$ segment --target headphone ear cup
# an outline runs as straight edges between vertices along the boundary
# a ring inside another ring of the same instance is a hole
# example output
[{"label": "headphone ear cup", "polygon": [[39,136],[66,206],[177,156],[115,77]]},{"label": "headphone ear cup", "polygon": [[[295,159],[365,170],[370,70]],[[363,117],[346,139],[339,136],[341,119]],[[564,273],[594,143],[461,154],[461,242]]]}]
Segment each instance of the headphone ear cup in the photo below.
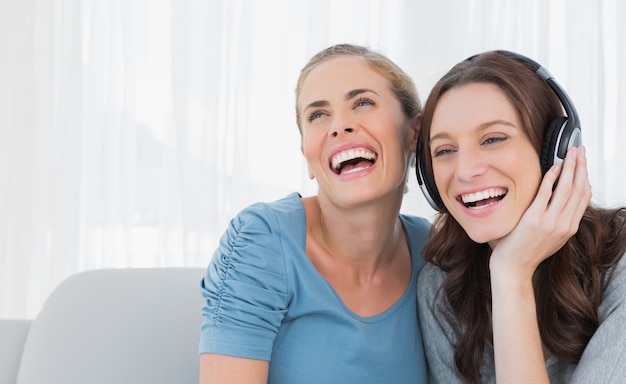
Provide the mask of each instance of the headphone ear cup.
[{"label": "headphone ear cup", "polygon": [[418,183],[425,197],[433,209],[440,211],[443,207],[443,203],[436,186],[433,175],[428,170],[426,166],[426,159],[424,153],[423,144],[420,136],[418,139],[416,158],[417,156],[416,167],[416,174]]},{"label": "headphone ear cup", "polygon": [[563,140],[568,140],[570,139],[561,137],[561,134],[568,121],[567,117],[556,117],[549,125],[544,134],[543,142],[540,159],[542,174],[544,174],[551,168],[554,163],[554,159],[559,147],[559,143]]}]

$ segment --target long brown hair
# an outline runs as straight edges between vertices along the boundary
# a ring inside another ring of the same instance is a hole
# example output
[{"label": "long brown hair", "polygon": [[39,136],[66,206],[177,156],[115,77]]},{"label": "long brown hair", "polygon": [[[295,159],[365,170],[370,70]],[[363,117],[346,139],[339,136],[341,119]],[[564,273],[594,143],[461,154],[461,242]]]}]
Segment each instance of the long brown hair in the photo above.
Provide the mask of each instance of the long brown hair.
[{"label": "long brown hair", "polygon": [[[604,209],[590,204],[586,210],[575,235],[558,251],[539,265],[532,278],[536,296],[537,316],[542,342],[551,353],[564,362],[577,363],[598,325],[597,311],[603,292],[603,277],[619,260],[626,251],[626,208]],[[460,329],[454,357],[457,369],[467,382],[480,383],[480,370],[485,346],[493,341],[489,260],[492,251],[488,245],[475,243],[444,207],[435,219],[429,240],[424,249],[424,257],[448,274],[438,294],[444,294],[448,305],[459,321]],[[537,75],[531,65],[497,52],[486,52],[456,65],[434,86],[425,104],[420,132],[427,171],[432,173],[432,162],[428,141],[433,114],[439,98],[450,89],[477,82],[494,84],[502,89],[516,109],[525,132],[539,156],[545,129],[554,118],[563,115],[561,104],[546,82]]]}]

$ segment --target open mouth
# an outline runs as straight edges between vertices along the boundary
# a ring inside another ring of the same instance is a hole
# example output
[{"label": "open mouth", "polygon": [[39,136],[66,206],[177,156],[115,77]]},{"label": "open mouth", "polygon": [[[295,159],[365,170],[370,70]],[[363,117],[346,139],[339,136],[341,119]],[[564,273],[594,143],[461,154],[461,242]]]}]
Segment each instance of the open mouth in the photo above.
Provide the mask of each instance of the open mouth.
[{"label": "open mouth", "polygon": [[504,198],[507,194],[508,190],[504,188],[490,188],[485,190],[473,193],[463,194],[457,197],[457,200],[463,204],[468,208],[483,208],[489,206],[498,202]]},{"label": "open mouth", "polygon": [[333,172],[339,175],[353,173],[371,167],[376,162],[377,154],[365,148],[351,148],[351,149],[339,152],[332,157],[330,166]]}]

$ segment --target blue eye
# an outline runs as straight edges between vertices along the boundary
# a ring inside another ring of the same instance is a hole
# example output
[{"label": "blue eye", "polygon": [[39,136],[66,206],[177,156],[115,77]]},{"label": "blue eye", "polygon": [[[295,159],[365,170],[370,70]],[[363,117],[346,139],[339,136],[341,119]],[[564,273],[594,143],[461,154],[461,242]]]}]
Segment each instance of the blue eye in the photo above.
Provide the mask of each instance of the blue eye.
[{"label": "blue eye", "polygon": [[371,99],[363,97],[358,99],[357,99],[354,104],[355,107],[366,106],[370,105],[374,105],[374,103]]},{"label": "blue eye", "polygon": [[315,111],[308,115],[307,121],[308,120],[310,122],[323,116],[326,115],[324,112],[320,111]]},{"label": "blue eye", "polygon": [[483,141],[483,144],[492,144],[500,142],[507,140],[507,137],[499,136],[492,136],[494,137],[489,137]]},{"label": "blue eye", "polygon": [[432,156],[433,158],[438,157],[454,152],[452,149],[441,149],[433,152]]}]

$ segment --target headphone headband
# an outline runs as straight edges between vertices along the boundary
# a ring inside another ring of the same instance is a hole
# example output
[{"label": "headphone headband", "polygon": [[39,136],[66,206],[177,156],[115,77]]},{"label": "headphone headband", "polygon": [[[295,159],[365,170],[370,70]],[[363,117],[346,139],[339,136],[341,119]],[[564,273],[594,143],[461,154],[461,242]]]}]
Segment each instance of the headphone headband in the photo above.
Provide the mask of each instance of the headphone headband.
[{"label": "headphone headband", "polygon": [[534,60],[526,56],[511,51],[503,50],[497,50],[497,52],[515,59],[523,63],[531,64],[538,76],[545,80],[558,97],[567,115],[569,121],[576,126],[580,127],[578,115],[573,103],[565,91],[555,79],[549,70]]}]

